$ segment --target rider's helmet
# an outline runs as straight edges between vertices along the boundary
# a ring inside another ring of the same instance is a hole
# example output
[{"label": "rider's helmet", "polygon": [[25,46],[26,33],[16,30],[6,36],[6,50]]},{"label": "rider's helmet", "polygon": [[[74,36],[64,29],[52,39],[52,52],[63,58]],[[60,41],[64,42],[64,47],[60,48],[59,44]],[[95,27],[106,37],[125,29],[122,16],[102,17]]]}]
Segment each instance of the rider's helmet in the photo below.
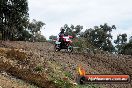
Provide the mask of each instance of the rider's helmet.
[{"label": "rider's helmet", "polygon": [[62,32],[64,32],[65,30],[62,26],[60,30]]},{"label": "rider's helmet", "polygon": [[60,30],[62,32],[59,33],[59,37],[62,38],[63,37],[65,33],[65,30],[62,26]]}]

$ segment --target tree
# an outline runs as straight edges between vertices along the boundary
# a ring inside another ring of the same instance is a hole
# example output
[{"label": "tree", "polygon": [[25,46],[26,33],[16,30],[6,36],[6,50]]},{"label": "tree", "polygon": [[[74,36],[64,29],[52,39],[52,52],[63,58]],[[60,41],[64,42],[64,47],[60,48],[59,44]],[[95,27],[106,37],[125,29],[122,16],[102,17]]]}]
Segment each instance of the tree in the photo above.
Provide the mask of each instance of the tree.
[{"label": "tree", "polygon": [[119,54],[132,55],[132,41],[131,43],[132,39],[131,41],[132,37],[129,38],[129,42],[127,44],[126,40],[127,42],[127,35],[125,34],[123,34],[118,36],[122,36],[119,38],[121,38],[119,44],[116,46],[120,47],[118,48],[118,52]]},{"label": "tree", "polygon": [[0,31],[2,35],[2,39],[5,40],[13,40],[13,39],[17,33],[17,32],[21,31],[27,27],[28,17],[28,4],[27,0],[18,0],[20,1],[16,0],[0,0]]},{"label": "tree", "polygon": [[115,47],[117,48],[117,52],[120,54],[121,53],[124,46],[127,42],[127,34],[125,33],[123,34],[118,35],[116,40],[113,42],[117,45]]},{"label": "tree", "polygon": [[122,48],[120,53],[123,54],[128,55],[132,55],[132,43],[130,42],[128,43],[126,43]]},{"label": "tree", "polygon": [[45,42],[46,40],[46,38],[42,35],[40,34],[42,33],[37,33],[36,36],[36,40],[34,41],[41,42]]},{"label": "tree", "polygon": [[32,36],[32,34],[30,34],[28,30],[21,30],[23,31],[19,32],[16,34],[14,39],[18,41],[30,41],[30,40]]},{"label": "tree", "polygon": [[33,43],[35,41],[36,37],[36,35],[40,32],[42,31],[40,31],[43,26],[46,25],[46,24],[41,21],[36,21],[34,18],[33,21],[30,23],[29,24],[28,28],[32,34],[33,36],[32,37]]},{"label": "tree", "polygon": [[109,26],[105,23],[104,25],[96,26],[95,25],[93,29],[91,28],[86,30],[83,35],[86,39],[87,37],[87,41],[96,47],[105,51],[113,52],[114,50],[114,46],[113,46],[111,41],[112,37],[111,33],[113,29],[116,29],[115,25]]},{"label": "tree", "polygon": [[53,40],[57,40],[57,36],[52,35],[48,37],[50,38],[49,39],[53,41]]},{"label": "tree", "polygon": [[132,43],[132,35],[129,39],[129,42]]},{"label": "tree", "polygon": [[75,25],[71,25],[70,28],[66,23],[63,28],[67,31],[64,33],[72,36],[75,37],[79,36],[81,31],[83,28],[83,26],[79,25],[73,26]]}]

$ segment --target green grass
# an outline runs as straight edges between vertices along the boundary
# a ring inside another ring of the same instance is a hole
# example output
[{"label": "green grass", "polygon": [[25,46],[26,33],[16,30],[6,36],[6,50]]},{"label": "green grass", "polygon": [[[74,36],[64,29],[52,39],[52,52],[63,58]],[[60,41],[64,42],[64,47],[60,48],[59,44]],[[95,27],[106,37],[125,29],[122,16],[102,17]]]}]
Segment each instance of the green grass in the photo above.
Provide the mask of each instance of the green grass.
[{"label": "green grass", "polygon": [[41,72],[43,71],[43,67],[41,66],[36,66],[34,69],[34,71]]},{"label": "green grass", "polygon": [[71,79],[73,78],[72,73],[68,72],[64,72],[65,76]]},{"label": "green grass", "polygon": [[88,84],[84,85],[77,85],[76,88],[102,88],[98,86],[99,85],[93,84]]},{"label": "green grass", "polygon": [[70,83],[66,80],[57,79],[54,81],[56,85],[60,88],[73,88],[72,84]]}]

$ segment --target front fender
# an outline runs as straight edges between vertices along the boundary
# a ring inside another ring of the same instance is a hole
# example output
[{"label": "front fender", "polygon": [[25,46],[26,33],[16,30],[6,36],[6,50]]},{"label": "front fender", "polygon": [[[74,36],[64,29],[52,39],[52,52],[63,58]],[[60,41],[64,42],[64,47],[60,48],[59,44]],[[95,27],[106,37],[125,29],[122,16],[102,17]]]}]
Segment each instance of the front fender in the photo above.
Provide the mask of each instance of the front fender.
[{"label": "front fender", "polygon": [[62,43],[57,41],[54,43],[57,44],[57,45]]}]

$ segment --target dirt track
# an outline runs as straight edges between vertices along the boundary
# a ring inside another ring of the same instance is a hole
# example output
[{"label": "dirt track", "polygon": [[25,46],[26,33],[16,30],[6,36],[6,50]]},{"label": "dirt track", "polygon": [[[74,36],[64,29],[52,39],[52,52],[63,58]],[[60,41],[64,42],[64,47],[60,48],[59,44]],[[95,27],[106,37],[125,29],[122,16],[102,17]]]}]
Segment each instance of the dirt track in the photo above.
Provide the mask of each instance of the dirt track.
[{"label": "dirt track", "polygon": [[[71,79],[72,81],[76,81],[73,79],[75,79],[77,72],[77,66],[81,64],[86,70],[88,74],[128,74],[132,76],[132,56],[115,55],[113,54],[96,54],[92,55],[87,53],[88,54],[76,53],[67,53],[64,51],[58,52],[54,52],[52,44],[46,42],[42,43],[38,43],[24,42],[2,42],[0,46],[6,48],[14,48],[22,51],[27,52],[30,57],[29,63],[30,61],[30,67],[28,68],[33,68],[38,64],[42,64],[47,67],[44,67],[48,69],[48,68],[47,62],[51,62],[56,63],[56,65],[60,66],[62,71],[66,71],[71,73],[73,76]],[[103,87],[116,88],[132,88],[132,81],[131,84],[106,84],[108,85],[103,84]],[[55,68],[54,66],[53,69]],[[48,75],[48,70],[47,73]],[[25,65],[24,63],[23,65]],[[16,76],[18,76],[17,74]]]}]

